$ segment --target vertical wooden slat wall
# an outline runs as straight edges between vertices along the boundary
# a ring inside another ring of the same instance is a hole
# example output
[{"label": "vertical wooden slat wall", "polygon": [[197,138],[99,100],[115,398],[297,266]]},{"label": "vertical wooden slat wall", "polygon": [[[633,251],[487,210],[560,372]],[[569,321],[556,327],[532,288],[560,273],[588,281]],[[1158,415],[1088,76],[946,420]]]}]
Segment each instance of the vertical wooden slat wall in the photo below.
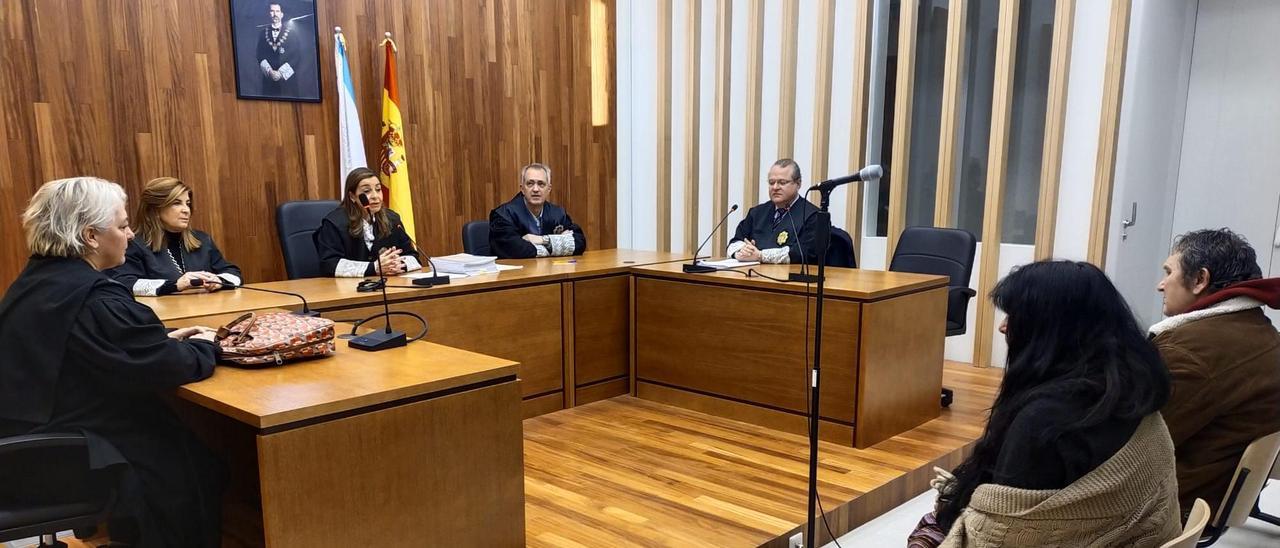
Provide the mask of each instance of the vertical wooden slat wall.
[{"label": "vertical wooden slat wall", "polygon": [[[993,100],[982,236],[983,245],[980,262],[978,295],[986,296],[995,284],[998,270],[1002,229],[1003,195],[1006,180],[1008,143],[1011,115],[1014,70],[1018,33],[1019,0],[1001,0],[997,32],[996,61],[994,72]],[[994,307],[989,298],[975,299],[977,308],[976,323],[979,328],[975,336],[973,364],[979,366],[991,366],[992,346],[991,328],[994,316]]]},{"label": "vertical wooden slat wall", "polygon": [[656,208],[654,212],[656,219],[656,245],[659,251],[671,251],[671,209],[672,171],[676,168],[671,164],[672,132],[671,105],[673,98],[671,75],[674,68],[672,61],[672,0],[658,0],[657,59],[656,79],[658,91],[656,109],[658,120],[657,134],[656,183]]},{"label": "vertical wooden slat wall", "polygon": [[[0,175],[0,225],[18,234],[19,216],[33,192],[48,179],[93,174],[119,182],[134,197],[147,179],[167,175],[179,177],[195,189],[194,227],[210,232],[226,255],[241,266],[249,283],[285,277],[275,227],[275,207],[284,200],[337,198],[339,185],[332,28],[341,25],[347,38],[368,159],[377,161],[383,64],[379,40],[390,30],[399,45],[399,78],[419,247],[433,254],[461,252],[460,227],[467,221],[486,218],[490,209],[517,193],[518,167],[535,160],[550,164],[555,172],[553,200],[565,206],[586,231],[591,249],[616,246],[616,115],[600,126],[592,126],[590,0],[457,2],[450,0],[352,0],[316,2],[322,104],[237,99],[228,2],[215,0],[130,2],[6,0],[0,3]],[[6,287],[23,267],[28,253],[22,237],[0,240],[0,287]],[[607,90],[613,90],[616,16],[615,0],[605,0],[607,11]],[[610,93],[607,108],[615,113],[616,99]]]},{"label": "vertical wooden slat wall", "polygon": [[1107,251],[1108,228],[1111,209],[1120,115],[1127,46],[1131,0],[1112,0],[1106,63],[1095,170],[1093,200],[1087,260],[1100,268],[1104,268]]},{"label": "vertical wooden slat wall", "polygon": [[[716,28],[714,122],[713,171],[714,182],[712,211],[715,222],[722,218],[727,212],[730,126],[729,121],[731,66],[732,12],[733,0],[717,0],[716,9]],[[727,238],[724,230],[716,231],[710,255],[717,256],[716,251],[725,249]]]},{"label": "vertical wooden slat wall", "polygon": [[961,92],[964,81],[965,60],[968,0],[952,0],[949,4],[946,48],[944,62],[943,91],[941,110],[937,174],[933,225],[937,227],[951,227],[953,223],[953,201],[958,141],[960,137]]},{"label": "vertical wooden slat wall", "polygon": [[899,34],[899,43],[897,61],[895,108],[893,124],[894,129],[890,167],[886,174],[890,183],[890,190],[887,226],[886,264],[890,263],[899,237],[905,226],[908,175],[909,171],[912,104],[914,86],[918,9],[918,0],[903,0],[900,5]]},{"label": "vertical wooden slat wall", "polygon": [[[818,29],[815,68],[811,162],[808,177],[810,182],[814,183],[827,179],[829,167],[830,124],[833,40],[835,19],[834,15],[835,5],[834,0],[818,0]],[[809,196],[815,201],[820,198],[814,193]]]},{"label": "vertical wooden slat wall", "polygon": [[760,201],[761,161],[761,138],[760,134],[762,113],[763,41],[764,0],[747,0],[748,14],[746,76],[746,110],[744,122],[744,160],[743,193],[741,207],[748,209]]},{"label": "vertical wooden slat wall", "polygon": [[1043,160],[1039,191],[1037,221],[1035,236],[1035,260],[1043,260],[1053,257],[1054,241],[1061,173],[1061,162],[1065,129],[1067,94],[1074,22],[1075,0],[1057,0],[1054,22],[1054,32],[1046,114]]},{"label": "vertical wooden slat wall", "polygon": [[[798,20],[799,0],[783,0],[783,13],[781,35],[781,57],[779,78],[778,131],[776,158],[794,157],[796,83],[798,39]],[[758,185],[760,181],[752,182]]]},{"label": "vertical wooden slat wall", "polygon": [[685,69],[684,119],[683,123],[684,139],[684,173],[683,196],[685,207],[683,243],[686,251],[693,252],[699,244],[698,225],[700,173],[699,167],[700,163],[699,145],[701,72],[701,14],[702,8],[700,0],[686,0],[687,39]]},{"label": "vertical wooden slat wall", "polygon": [[[871,18],[874,0],[855,0],[852,30],[853,49],[852,54],[852,92],[850,130],[849,164],[851,169],[858,169],[866,164],[868,105],[870,93]],[[861,243],[863,232],[863,188],[860,184],[856,189],[847,193],[846,225],[854,243],[856,260],[861,264]]]}]

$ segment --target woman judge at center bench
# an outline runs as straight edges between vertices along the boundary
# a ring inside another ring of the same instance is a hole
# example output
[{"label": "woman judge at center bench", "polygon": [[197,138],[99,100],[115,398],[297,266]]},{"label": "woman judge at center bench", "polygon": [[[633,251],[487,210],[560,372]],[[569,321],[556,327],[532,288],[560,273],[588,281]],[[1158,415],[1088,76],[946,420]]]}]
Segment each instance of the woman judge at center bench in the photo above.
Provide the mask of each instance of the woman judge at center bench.
[{"label": "woman judge at center bench", "polygon": [[[376,173],[362,166],[351,171],[345,182],[343,199],[339,207],[328,213],[313,236],[322,273],[327,276],[346,277],[371,277],[380,273],[390,276],[421,269],[412,241],[405,231],[399,215],[384,206],[382,188]],[[367,199],[367,208],[360,203],[361,195]],[[371,224],[368,219],[371,214],[375,221]]]}]

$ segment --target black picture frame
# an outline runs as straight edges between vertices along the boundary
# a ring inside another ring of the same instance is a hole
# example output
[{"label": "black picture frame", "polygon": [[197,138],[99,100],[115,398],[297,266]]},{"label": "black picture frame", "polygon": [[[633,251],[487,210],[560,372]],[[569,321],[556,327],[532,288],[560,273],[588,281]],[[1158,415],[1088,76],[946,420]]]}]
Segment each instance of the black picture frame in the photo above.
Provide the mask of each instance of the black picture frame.
[{"label": "black picture frame", "polygon": [[[321,103],[322,99],[319,53],[319,37],[316,5],[318,0],[228,0],[237,95],[241,99]],[[272,5],[278,5],[282,13],[280,33],[270,34]],[[265,61],[270,68],[270,74],[261,66]]]}]

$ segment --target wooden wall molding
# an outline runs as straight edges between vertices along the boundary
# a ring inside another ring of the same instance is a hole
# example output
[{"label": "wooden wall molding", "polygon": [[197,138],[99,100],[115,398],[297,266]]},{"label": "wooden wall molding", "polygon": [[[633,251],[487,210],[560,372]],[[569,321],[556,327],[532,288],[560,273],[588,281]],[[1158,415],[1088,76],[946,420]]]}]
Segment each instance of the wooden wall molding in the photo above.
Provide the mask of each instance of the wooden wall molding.
[{"label": "wooden wall molding", "polygon": [[702,5],[700,1],[688,1],[685,15],[687,23],[685,71],[684,116],[683,126],[684,142],[684,165],[683,198],[685,207],[683,245],[685,250],[692,252],[698,247],[699,241],[698,218],[699,214],[700,156],[700,141],[699,137],[700,119],[702,13]]},{"label": "wooden wall molding", "polygon": [[[718,221],[727,213],[728,203],[729,144],[730,134],[730,99],[732,40],[732,12],[733,4],[731,0],[717,0],[716,6],[715,95],[714,103],[713,174],[714,179],[712,212],[714,219]],[[714,235],[711,248],[708,252],[711,256],[717,256],[726,248],[727,236],[725,230],[718,230]]]},{"label": "wooden wall molding", "polygon": [[907,187],[909,170],[912,109],[917,41],[918,2],[910,0],[901,3],[899,25],[896,85],[895,108],[893,124],[894,132],[891,155],[889,199],[887,227],[886,264],[890,264],[899,237],[905,226]]},{"label": "wooden wall molding", "polygon": [[[797,67],[799,0],[783,0],[783,17],[781,23],[781,52],[780,71],[778,80],[779,90],[778,119],[778,136],[776,158],[792,158],[794,154],[795,124],[795,103]],[[759,185],[761,181],[757,180],[755,184]]]},{"label": "wooden wall molding", "polygon": [[[134,197],[147,179],[167,175],[180,177],[195,189],[194,227],[210,232],[224,253],[242,268],[248,282],[285,278],[274,226],[276,205],[287,200],[336,197],[343,174],[337,173],[337,117],[331,28],[341,25],[348,41],[368,159],[377,158],[383,65],[378,44],[386,31],[394,32],[400,51],[399,79],[420,247],[434,255],[461,251],[460,228],[467,221],[486,218],[490,209],[517,193],[518,167],[535,160],[550,164],[555,174],[553,200],[566,207],[585,230],[592,250],[616,246],[617,125],[592,126],[589,24],[591,0],[458,2],[393,0],[318,3],[319,59],[323,104],[237,100],[227,2],[166,1],[106,3],[90,0],[6,1],[0,9],[0,37],[6,47],[0,65],[0,107],[0,224],[18,234],[19,216],[31,194],[45,181],[75,175],[95,175],[119,182]],[[0,242],[0,287],[9,285],[29,255],[21,236]],[[616,112],[614,51],[617,6],[607,0],[609,111]],[[31,32],[57,25],[59,32]]]},{"label": "wooden wall molding", "polygon": [[1112,0],[1100,122],[1099,126],[1089,239],[1087,260],[1101,268],[1105,268],[1108,232],[1112,199],[1121,106],[1131,6],[1131,0]]},{"label": "wooden wall molding", "polygon": [[[849,163],[851,169],[859,169],[866,164],[867,128],[868,117],[871,41],[872,30],[871,25],[873,4],[873,0],[855,0],[852,33],[853,40],[852,63],[852,99],[851,106]],[[864,185],[859,185],[847,193],[846,225],[854,244],[855,257],[861,265],[861,243],[863,231],[863,207]]]},{"label": "wooden wall molding", "polygon": [[[835,0],[818,0],[818,29],[815,68],[811,163],[809,167],[809,179],[815,183],[826,179],[829,174],[830,122],[833,51],[834,18]],[[817,204],[819,197],[816,193],[807,196]]]},{"label": "wooden wall molding", "polygon": [[1038,203],[1037,224],[1035,235],[1035,260],[1051,259],[1053,255],[1061,172],[1061,163],[1065,131],[1065,120],[1074,20],[1075,0],[1057,0],[1056,7],[1045,127],[1044,146]]},{"label": "wooden wall molding", "polygon": [[748,0],[748,15],[746,77],[746,110],[744,122],[744,162],[743,194],[741,205],[746,211],[760,201],[761,175],[761,137],[763,61],[763,34],[764,0]]},{"label": "wooden wall molding", "polygon": [[658,251],[671,251],[671,217],[672,171],[676,168],[671,163],[672,135],[672,123],[671,106],[673,101],[672,74],[674,67],[672,57],[672,20],[674,16],[671,0],[658,0],[656,75],[656,111],[658,119],[657,131],[656,178],[656,207],[654,213],[656,217],[656,244]]},{"label": "wooden wall molding", "polygon": [[960,117],[963,111],[963,106],[960,101],[965,71],[965,54],[967,43],[967,14],[968,0],[951,0],[949,4],[946,50],[944,60],[943,92],[941,108],[937,174],[933,227],[950,227],[954,224],[953,215],[953,202],[956,165],[960,135]]},{"label": "wooden wall molding", "polygon": [[[1018,33],[1019,0],[1000,0],[993,92],[993,103],[983,223],[978,295],[987,296],[997,281],[1002,231],[1003,200],[1007,171],[1007,158]],[[977,309],[973,364],[982,367],[991,366],[994,306],[989,298],[977,299]]]}]

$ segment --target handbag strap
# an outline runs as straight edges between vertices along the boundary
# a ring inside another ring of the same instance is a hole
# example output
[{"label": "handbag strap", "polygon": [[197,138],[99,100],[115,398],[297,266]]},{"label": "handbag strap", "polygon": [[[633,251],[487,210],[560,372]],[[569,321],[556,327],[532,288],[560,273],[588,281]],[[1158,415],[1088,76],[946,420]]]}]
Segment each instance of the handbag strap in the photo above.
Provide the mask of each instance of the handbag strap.
[{"label": "handbag strap", "polygon": [[[233,344],[240,344],[247,338],[257,318],[255,312],[247,312],[221,327],[217,331],[216,340],[220,341],[234,334],[235,338],[232,341]],[[239,332],[234,331],[234,327],[247,320],[248,324]]]}]

